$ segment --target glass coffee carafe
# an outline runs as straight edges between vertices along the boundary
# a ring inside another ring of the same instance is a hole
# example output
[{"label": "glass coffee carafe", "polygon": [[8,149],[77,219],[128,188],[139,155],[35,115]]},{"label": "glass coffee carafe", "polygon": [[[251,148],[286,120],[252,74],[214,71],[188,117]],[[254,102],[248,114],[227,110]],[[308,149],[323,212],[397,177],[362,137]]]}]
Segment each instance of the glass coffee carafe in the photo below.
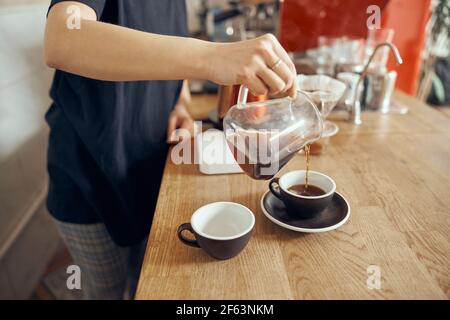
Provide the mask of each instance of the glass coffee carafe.
[{"label": "glass coffee carafe", "polygon": [[227,113],[223,121],[224,134],[228,145],[236,161],[245,173],[254,179],[261,180],[271,179],[296,153],[306,145],[312,143],[321,138],[323,127],[322,117],[316,106],[307,95],[299,91],[295,99],[289,97],[270,100],[246,103],[248,90],[245,86],[241,86],[237,103]]}]

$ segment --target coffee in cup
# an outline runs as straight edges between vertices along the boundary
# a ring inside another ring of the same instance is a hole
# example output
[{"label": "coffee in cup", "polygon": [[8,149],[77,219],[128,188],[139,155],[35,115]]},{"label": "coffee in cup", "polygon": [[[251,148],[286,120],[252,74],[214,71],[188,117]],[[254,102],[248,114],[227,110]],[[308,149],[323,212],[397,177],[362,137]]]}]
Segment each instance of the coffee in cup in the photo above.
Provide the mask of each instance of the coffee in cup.
[{"label": "coffee in cup", "polygon": [[297,195],[313,197],[320,196],[321,196],[327,193],[326,192],[320,188],[313,185],[299,184],[287,188],[289,189],[287,190]]},{"label": "coffee in cup", "polygon": [[287,211],[291,216],[296,217],[309,218],[314,216],[324,210],[330,203],[334,195],[336,189],[336,185],[333,179],[324,174],[314,171],[308,171],[308,185],[306,186],[305,181],[307,172],[303,170],[289,172],[285,174],[280,178],[276,178],[272,179],[269,185],[270,191],[285,204]]}]

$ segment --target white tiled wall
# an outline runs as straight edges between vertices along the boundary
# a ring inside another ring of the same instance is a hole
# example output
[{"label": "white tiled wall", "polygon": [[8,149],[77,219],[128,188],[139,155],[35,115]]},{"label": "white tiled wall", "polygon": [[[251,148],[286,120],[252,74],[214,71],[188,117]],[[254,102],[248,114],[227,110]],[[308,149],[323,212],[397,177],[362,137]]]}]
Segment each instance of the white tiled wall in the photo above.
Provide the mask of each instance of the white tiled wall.
[{"label": "white tiled wall", "polygon": [[17,6],[11,1],[5,6],[0,0],[0,276],[0,297],[24,298],[39,277],[52,252],[58,245],[59,240],[52,224],[45,210],[45,190],[47,182],[46,165],[46,156],[48,129],[44,121],[44,115],[51,102],[48,96],[53,72],[44,65],[42,53],[45,17],[49,1],[33,0],[31,5],[22,0]]}]

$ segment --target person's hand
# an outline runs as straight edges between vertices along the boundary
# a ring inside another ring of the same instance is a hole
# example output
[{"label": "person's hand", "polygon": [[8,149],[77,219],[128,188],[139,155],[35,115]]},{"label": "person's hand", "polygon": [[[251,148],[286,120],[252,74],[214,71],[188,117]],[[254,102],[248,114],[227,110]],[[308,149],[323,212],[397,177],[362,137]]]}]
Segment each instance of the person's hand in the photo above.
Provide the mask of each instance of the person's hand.
[{"label": "person's hand", "polygon": [[225,85],[242,84],[246,85],[251,92],[256,95],[262,95],[266,94],[275,95],[286,95],[295,96],[296,92],[296,69],[288,54],[282,47],[276,38],[270,34],[269,34],[250,40],[232,43],[225,43],[217,44],[212,47],[209,69],[210,80],[219,84]]},{"label": "person's hand", "polygon": [[190,115],[186,108],[183,104],[177,104],[169,116],[167,135],[167,142],[171,144],[175,144],[179,142],[185,141],[193,137],[195,125],[194,121]]}]

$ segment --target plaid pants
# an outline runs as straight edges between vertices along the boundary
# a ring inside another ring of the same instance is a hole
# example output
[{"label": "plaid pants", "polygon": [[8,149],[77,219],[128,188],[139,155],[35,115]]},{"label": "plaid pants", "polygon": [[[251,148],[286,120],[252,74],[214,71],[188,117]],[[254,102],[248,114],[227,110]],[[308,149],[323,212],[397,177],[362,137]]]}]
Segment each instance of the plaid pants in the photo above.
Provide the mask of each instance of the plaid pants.
[{"label": "plaid pants", "polygon": [[81,289],[83,292],[83,298],[91,300],[116,300],[133,298],[136,288],[145,249],[146,239],[142,242],[134,246],[128,247],[121,247],[116,245],[108,233],[104,223],[92,224],[73,224],[54,220],[60,234],[69,250],[75,264],[79,266],[81,271]]}]

